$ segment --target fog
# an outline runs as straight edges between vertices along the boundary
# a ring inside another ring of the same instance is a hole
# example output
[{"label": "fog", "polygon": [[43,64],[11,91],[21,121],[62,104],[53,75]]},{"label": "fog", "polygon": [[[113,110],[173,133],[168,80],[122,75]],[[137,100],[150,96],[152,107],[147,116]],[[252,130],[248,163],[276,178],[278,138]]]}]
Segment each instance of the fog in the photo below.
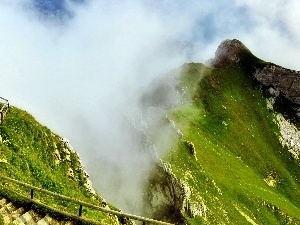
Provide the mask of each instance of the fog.
[{"label": "fog", "polygon": [[[71,144],[79,153],[96,189],[105,199],[126,211],[134,213],[139,211],[141,185],[153,165],[153,146],[144,146],[143,133],[156,115],[160,118],[163,114],[157,109],[149,109],[145,115],[139,110],[138,99],[155,86],[152,82],[167,73],[172,77],[172,70],[187,62],[203,62],[214,56],[215,51],[222,40],[235,38],[240,40],[258,57],[293,69],[300,70],[298,61],[300,45],[300,31],[299,27],[300,5],[297,1],[286,1],[284,5],[278,0],[271,4],[240,0],[232,1],[129,1],[64,1],[64,8],[54,12],[42,10],[30,1],[16,0],[12,1],[2,0],[0,6],[0,96],[9,99],[10,103],[31,113],[41,122],[60,135],[69,139]],[[166,141],[163,146],[168,146]]]}]

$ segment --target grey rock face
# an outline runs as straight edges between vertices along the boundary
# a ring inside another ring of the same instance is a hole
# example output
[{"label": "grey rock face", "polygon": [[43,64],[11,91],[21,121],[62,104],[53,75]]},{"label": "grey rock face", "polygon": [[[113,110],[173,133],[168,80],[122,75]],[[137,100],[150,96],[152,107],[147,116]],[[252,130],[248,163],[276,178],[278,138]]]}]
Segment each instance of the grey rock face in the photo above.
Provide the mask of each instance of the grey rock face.
[{"label": "grey rock face", "polygon": [[205,217],[207,213],[207,209],[204,203],[202,202],[197,202],[197,203],[192,201],[191,198],[192,193],[190,188],[187,183],[175,177],[169,164],[162,161],[160,166],[164,169],[162,170],[166,173],[165,176],[169,178],[168,186],[167,184],[165,187],[165,193],[168,200],[173,205],[183,213],[186,212],[189,216],[193,218],[197,216],[200,216]]},{"label": "grey rock face", "polygon": [[277,114],[276,117],[276,121],[280,129],[280,141],[282,145],[282,146],[286,146],[294,159],[299,159],[300,153],[300,131],[291,123],[284,118],[281,114]]},{"label": "grey rock face", "polygon": [[[208,210],[203,200],[193,200],[193,194],[190,188],[187,183],[180,179],[176,178],[172,171],[171,165],[162,161],[161,160],[159,167],[161,169],[156,172],[155,180],[151,186],[151,192],[149,192],[148,198],[149,206],[148,213],[155,215],[158,213],[151,210],[155,209],[160,211],[170,207],[172,211],[180,213],[177,216],[177,221],[179,221],[179,217],[183,217],[182,215],[186,213],[192,218],[197,217],[195,216],[206,217]],[[177,224],[186,224],[182,221]]]},{"label": "grey rock face", "polygon": [[292,70],[290,70],[274,64],[270,64],[262,68],[255,68],[255,70],[254,77],[265,86],[269,86],[278,91],[285,97],[292,102],[296,104],[300,105],[300,72]]}]

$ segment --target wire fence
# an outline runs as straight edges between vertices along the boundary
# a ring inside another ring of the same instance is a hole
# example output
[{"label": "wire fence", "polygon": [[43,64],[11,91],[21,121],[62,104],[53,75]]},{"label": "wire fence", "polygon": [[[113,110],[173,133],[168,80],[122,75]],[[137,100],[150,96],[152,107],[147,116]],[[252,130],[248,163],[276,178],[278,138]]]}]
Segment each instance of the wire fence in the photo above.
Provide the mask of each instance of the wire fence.
[{"label": "wire fence", "polygon": [[[28,200],[33,203],[41,206],[56,213],[79,220],[93,224],[101,225],[101,222],[82,217],[83,213],[83,207],[88,207],[88,208],[97,210],[108,214],[117,216],[119,218],[123,218],[130,219],[142,222],[143,225],[149,224],[166,225],[173,225],[169,223],[152,219],[121,212],[98,206],[85,202],[78,200],[62,195],[25,183],[19,181],[5,176],[0,174],[0,179],[4,181],[25,187],[29,189],[29,193],[30,197],[24,196],[24,195],[14,191],[10,188],[6,188],[2,182],[2,188],[6,189],[6,191],[12,192],[17,195]],[[70,202],[78,205],[78,213],[77,215],[57,209],[46,204],[35,198],[35,194],[37,192],[46,194],[46,195]]]}]

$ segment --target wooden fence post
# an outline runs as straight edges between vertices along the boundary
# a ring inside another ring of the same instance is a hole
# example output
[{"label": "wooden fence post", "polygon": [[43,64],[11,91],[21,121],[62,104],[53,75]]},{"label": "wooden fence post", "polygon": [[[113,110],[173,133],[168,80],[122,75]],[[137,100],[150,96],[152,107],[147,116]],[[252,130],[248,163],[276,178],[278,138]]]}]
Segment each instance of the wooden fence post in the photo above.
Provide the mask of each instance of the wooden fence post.
[{"label": "wooden fence post", "polygon": [[78,216],[81,217],[82,213],[82,205],[80,205],[79,210]]},{"label": "wooden fence post", "polygon": [[31,199],[33,199],[34,195],[34,190],[32,188],[30,193]]}]

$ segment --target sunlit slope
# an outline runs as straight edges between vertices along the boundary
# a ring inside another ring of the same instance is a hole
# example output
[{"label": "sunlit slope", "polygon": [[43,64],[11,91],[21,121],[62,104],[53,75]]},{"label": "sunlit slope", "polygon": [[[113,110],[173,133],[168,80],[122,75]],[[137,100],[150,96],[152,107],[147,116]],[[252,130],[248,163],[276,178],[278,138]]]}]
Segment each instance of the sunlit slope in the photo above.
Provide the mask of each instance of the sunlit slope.
[{"label": "sunlit slope", "polygon": [[[210,69],[201,64],[190,63],[185,65],[181,76],[181,88],[185,90],[187,102],[168,112],[168,116],[175,122],[176,126],[183,134],[183,140],[175,139],[172,149],[163,160],[171,164],[174,175],[186,182],[192,188],[192,199],[202,199],[208,209],[206,218],[202,217],[190,218],[186,215],[186,219],[192,224],[300,224],[300,173],[299,162],[292,159],[289,152],[281,146],[278,138],[279,132],[278,128],[274,121],[273,112],[267,109],[265,97],[251,77],[249,66],[240,64],[233,64],[224,69]],[[184,142],[193,142],[196,152],[196,157],[191,153]],[[250,55],[244,57],[249,57],[249,63],[265,63]]]},{"label": "sunlit slope", "polygon": [[[95,195],[90,192],[85,185],[87,181],[87,177],[84,173],[80,160],[76,152],[71,150],[62,140],[59,136],[55,134],[46,127],[39,123],[28,113],[15,107],[11,107],[10,112],[5,118],[3,123],[0,126],[0,172],[1,174],[32,185],[60,194],[80,200],[92,203],[97,205],[101,205],[103,199],[99,195]],[[41,200],[48,205],[76,215],[78,212],[78,205],[72,204],[36,193],[35,197]],[[84,209],[83,215],[91,219],[96,219],[107,224],[116,224],[108,215]],[[29,196],[29,191],[7,183],[6,187],[24,195]],[[19,197],[0,188],[0,198],[4,197],[13,200]]]}]

